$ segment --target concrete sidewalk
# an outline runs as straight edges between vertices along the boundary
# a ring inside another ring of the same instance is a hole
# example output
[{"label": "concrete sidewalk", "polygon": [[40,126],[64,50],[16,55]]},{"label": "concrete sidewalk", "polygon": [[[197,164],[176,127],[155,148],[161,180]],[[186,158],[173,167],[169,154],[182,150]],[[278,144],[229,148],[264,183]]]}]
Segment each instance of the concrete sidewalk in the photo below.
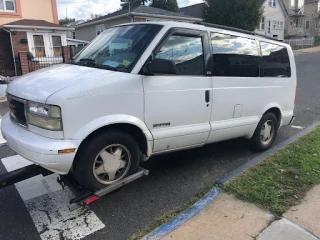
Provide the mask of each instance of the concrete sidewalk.
[{"label": "concrete sidewalk", "polygon": [[320,52],[320,46],[315,46],[317,47],[313,47],[302,49],[296,50],[293,52],[298,53],[313,53]]},{"label": "concrete sidewalk", "polygon": [[276,220],[275,216],[266,211],[252,204],[244,202],[235,198],[234,196],[222,193],[203,210],[197,215],[163,238],[165,240],[170,240],[175,239],[180,240],[218,240],[222,239],[239,240],[251,239],[264,240],[320,240],[320,185],[310,190],[300,204],[289,209],[280,220]]}]

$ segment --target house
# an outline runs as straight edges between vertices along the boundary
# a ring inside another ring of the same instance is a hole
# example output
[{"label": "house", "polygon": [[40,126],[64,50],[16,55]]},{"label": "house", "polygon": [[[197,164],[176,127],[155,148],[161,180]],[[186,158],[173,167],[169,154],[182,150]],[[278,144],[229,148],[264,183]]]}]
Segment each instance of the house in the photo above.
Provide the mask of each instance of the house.
[{"label": "house", "polygon": [[[0,0],[0,75],[14,75],[26,73],[28,66],[30,71],[37,69],[50,64],[49,60],[54,59],[55,63],[63,61],[63,52],[64,46],[67,46],[67,32],[71,29],[64,26],[58,25],[58,20],[56,0],[33,0],[30,5],[30,0]],[[29,60],[33,60],[28,64],[20,61],[21,55],[27,55]],[[31,67],[30,64],[36,64]]]},{"label": "house", "polygon": [[262,0],[263,15],[261,21],[261,22],[255,32],[283,41],[285,37],[285,27],[286,19],[288,15],[288,13],[284,4],[283,0]]},{"label": "house", "polygon": [[139,6],[131,9],[131,11],[125,10],[120,10],[98,18],[86,22],[75,26],[75,32],[76,38],[81,40],[90,41],[100,34],[104,29],[115,25],[133,22],[156,21],[173,21],[190,22],[201,21],[201,18],[195,17],[178,12],[172,12],[161,9],[143,5]]},{"label": "house", "polygon": [[286,38],[290,38],[305,37],[315,36],[320,37],[320,0],[283,0],[287,13],[288,11],[288,16],[286,20],[285,33]]},{"label": "house", "polygon": [[[284,40],[284,26],[285,20],[287,15],[285,6],[282,0],[261,0],[262,6],[264,11],[263,16],[259,25],[255,32],[278,39],[279,40]],[[199,18],[204,19],[203,14],[205,3],[201,3],[181,8],[180,8],[179,12]]]},{"label": "house", "polygon": [[304,3],[304,21],[305,19],[303,26],[308,35],[313,36],[319,39],[320,35],[320,0],[305,0]]},{"label": "house", "polygon": [[306,35],[306,34],[303,27],[304,11],[304,0],[283,0],[285,6],[288,13],[288,16],[286,20],[285,29],[285,34],[286,38],[294,37],[298,36],[302,36]]},{"label": "house", "polygon": [[[64,24],[64,26],[70,28],[74,28],[76,26],[85,22],[84,20],[79,20],[66,24]],[[76,39],[75,30],[71,30],[67,32],[67,38],[69,38]]]}]

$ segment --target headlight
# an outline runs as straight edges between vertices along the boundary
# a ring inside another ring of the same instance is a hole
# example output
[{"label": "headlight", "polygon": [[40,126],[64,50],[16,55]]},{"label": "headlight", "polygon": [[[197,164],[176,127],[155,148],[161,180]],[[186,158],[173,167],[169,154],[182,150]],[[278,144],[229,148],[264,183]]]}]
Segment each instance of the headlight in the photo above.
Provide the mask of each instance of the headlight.
[{"label": "headlight", "polygon": [[40,103],[28,102],[27,109],[27,113],[28,123],[35,126],[49,130],[54,131],[61,131],[62,129],[61,111],[60,107],[56,106],[41,104]]},{"label": "headlight", "polygon": [[61,112],[60,107],[56,106],[41,104],[40,103],[28,102],[28,111],[29,113],[43,116],[47,117],[56,118],[61,118]]}]

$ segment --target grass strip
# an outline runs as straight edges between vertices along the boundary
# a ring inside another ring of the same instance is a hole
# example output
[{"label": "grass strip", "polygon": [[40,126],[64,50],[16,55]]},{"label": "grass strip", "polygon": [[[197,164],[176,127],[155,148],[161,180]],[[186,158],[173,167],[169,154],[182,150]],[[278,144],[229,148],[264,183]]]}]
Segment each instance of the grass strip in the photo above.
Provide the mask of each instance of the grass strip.
[{"label": "grass strip", "polygon": [[138,240],[140,239],[157,228],[168,222],[184,211],[195,203],[201,198],[208,192],[210,191],[212,187],[211,186],[208,190],[198,193],[198,194],[186,203],[181,206],[177,209],[173,211],[170,211],[166,213],[159,218],[153,223],[139,232],[140,233],[135,235],[130,239],[133,240]]},{"label": "grass strip", "polygon": [[223,190],[233,194],[240,199],[259,205],[275,214],[280,216],[290,207],[298,204],[300,200],[304,197],[307,191],[317,184],[320,184],[320,127],[319,127],[286,147],[279,150],[274,154],[268,157],[259,164],[245,171],[237,177],[231,180],[221,188]]}]

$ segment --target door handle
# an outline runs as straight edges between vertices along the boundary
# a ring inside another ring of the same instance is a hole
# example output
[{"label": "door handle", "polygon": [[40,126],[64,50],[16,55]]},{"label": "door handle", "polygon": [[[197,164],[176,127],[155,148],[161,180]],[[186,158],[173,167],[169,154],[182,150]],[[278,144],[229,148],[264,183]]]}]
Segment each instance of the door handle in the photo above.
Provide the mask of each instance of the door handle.
[{"label": "door handle", "polygon": [[205,93],[205,102],[208,103],[210,102],[210,90],[206,90]]}]

